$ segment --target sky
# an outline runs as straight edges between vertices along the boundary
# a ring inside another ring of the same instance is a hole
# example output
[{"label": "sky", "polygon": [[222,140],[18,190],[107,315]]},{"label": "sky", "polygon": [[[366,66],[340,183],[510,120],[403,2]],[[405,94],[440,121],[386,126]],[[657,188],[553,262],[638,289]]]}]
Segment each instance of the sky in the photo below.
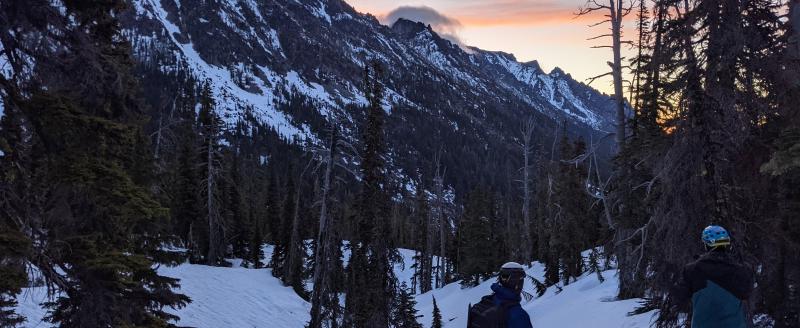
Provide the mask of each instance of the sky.
[{"label": "sky", "polygon": [[[581,82],[609,71],[607,62],[611,60],[611,50],[606,48],[592,50],[591,46],[608,44],[609,40],[586,40],[594,36],[607,33],[607,24],[592,28],[588,25],[604,20],[601,16],[577,17],[576,13],[586,0],[345,0],[359,12],[372,14],[388,25],[400,17],[429,23],[438,32],[457,42],[487,50],[508,52],[515,55],[519,62],[537,60],[546,73],[558,66]],[[614,91],[609,78],[596,80],[591,86],[607,93]],[[632,38],[635,34],[632,14],[625,24],[624,36]]]}]

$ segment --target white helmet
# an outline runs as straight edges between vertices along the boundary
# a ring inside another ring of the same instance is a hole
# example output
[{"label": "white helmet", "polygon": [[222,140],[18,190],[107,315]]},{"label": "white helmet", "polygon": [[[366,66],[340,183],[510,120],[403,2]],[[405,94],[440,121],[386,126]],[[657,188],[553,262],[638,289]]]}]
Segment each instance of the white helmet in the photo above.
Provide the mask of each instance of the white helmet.
[{"label": "white helmet", "polygon": [[507,262],[501,266],[500,273],[498,280],[501,285],[514,291],[517,293],[521,293],[524,283],[524,278],[527,276],[522,265],[516,262]]},{"label": "white helmet", "polygon": [[524,270],[524,267],[520,264],[516,262],[507,262],[501,266],[501,270],[504,269],[520,269]]}]

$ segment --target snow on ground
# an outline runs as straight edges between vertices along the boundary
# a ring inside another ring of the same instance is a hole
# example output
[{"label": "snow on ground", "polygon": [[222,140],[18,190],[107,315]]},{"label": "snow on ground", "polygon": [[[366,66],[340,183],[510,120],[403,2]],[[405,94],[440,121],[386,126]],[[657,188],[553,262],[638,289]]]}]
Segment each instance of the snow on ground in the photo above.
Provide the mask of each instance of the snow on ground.
[{"label": "snow on ground", "polygon": [[[530,315],[534,327],[546,327],[645,328],[650,327],[652,312],[630,317],[626,315],[638,306],[638,300],[616,300],[615,296],[618,290],[618,282],[615,269],[602,272],[606,280],[601,283],[595,274],[587,274],[577,281],[565,286],[560,293],[556,293],[556,288],[551,286],[542,297],[527,302],[523,299],[522,306]],[[490,287],[494,280],[485,282],[474,288],[462,289],[458,282],[433,291],[417,296],[419,315],[423,316],[419,321],[426,327],[430,327],[432,318],[432,298],[436,298],[437,304],[441,311],[444,327],[459,328],[466,327],[468,306],[478,302],[482,296],[491,294]],[[543,282],[544,267],[536,261],[526,272]],[[535,288],[526,279],[525,291],[535,295]]]},{"label": "snow on ground", "polygon": [[[181,309],[168,311],[181,317],[179,326],[216,328],[220,327],[241,328],[303,328],[309,320],[310,304],[295,294],[291,287],[284,287],[280,281],[272,276],[270,269],[250,269],[240,267],[241,260],[231,260],[233,266],[229,268],[189,264],[184,264],[174,267],[161,266],[158,270],[159,274],[180,279],[181,287],[178,291],[190,297],[193,302]],[[50,327],[53,325],[42,321],[46,311],[38,304],[48,301],[45,287],[25,288],[19,296],[17,311],[29,318],[24,327],[29,328]],[[265,251],[268,260],[271,253],[271,247],[266,247]]]},{"label": "snow on ground", "polygon": [[252,269],[237,267],[225,268],[186,264],[173,268],[163,268],[159,270],[161,274],[181,279],[181,291],[193,300],[187,307],[173,312],[181,317],[180,325],[199,327],[270,327],[303,328],[309,319],[310,304],[301,299],[290,287],[283,286],[280,281],[271,275],[270,269]]},{"label": "snow on ground", "polygon": [[[310,304],[296,295],[290,287],[283,286],[280,281],[272,276],[270,269],[250,269],[241,267],[241,260],[231,260],[233,267],[227,268],[188,264],[172,267],[161,267],[157,270],[163,275],[181,279],[181,291],[194,301],[181,310],[170,311],[182,317],[178,325],[195,327],[268,328],[302,328],[309,320]],[[638,306],[637,300],[618,301],[614,299],[618,286],[614,269],[602,273],[606,279],[602,284],[595,274],[588,274],[567,286],[559,294],[553,286],[541,297],[528,302],[523,301],[523,307],[531,316],[534,327],[551,327],[642,328],[649,327],[652,313],[630,317],[626,314]],[[457,283],[417,296],[420,321],[425,327],[431,327],[432,297],[435,296],[446,327],[461,328],[466,327],[467,311],[469,304],[478,302],[483,295],[489,294],[492,281],[487,281],[474,288],[464,289]],[[18,312],[29,318],[24,327],[33,328],[52,326],[41,320],[46,313],[39,304],[48,300],[45,288],[26,288],[19,296]],[[399,281],[409,285],[413,274],[413,250],[399,249],[404,264],[394,267]],[[543,266],[537,262],[526,273],[541,280],[544,274]],[[264,248],[266,257],[270,257],[272,248],[268,246]],[[526,291],[533,294],[534,287],[526,282]]]}]

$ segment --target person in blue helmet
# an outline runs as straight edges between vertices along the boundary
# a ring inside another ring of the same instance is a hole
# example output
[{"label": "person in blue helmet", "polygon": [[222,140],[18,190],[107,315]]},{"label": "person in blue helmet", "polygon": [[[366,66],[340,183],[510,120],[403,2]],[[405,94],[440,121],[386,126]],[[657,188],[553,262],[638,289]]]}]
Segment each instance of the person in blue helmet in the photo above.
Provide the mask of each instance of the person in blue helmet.
[{"label": "person in blue helmet", "polygon": [[515,262],[508,262],[501,267],[499,276],[497,282],[491,285],[492,294],[483,297],[480,302],[470,307],[468,317],[467,328],[532,328],[531,320],[527,312],[520,305],[522,291],[526,274],[523,266]]},{"label": "person in blue helmet", "polygon": [[671,293],[676,305],[682,306],[691,301],[692,309],[691,328],[744,328],[748,326],[744,309],[744,304],[750,296],[753,288],[752,272],[733,259],[730,253],[731,238],[727,230],[720,226],[712,225],[704,229],[701,238],[707,250],[706,254],[684,267],[680,281],[675,285]]}]

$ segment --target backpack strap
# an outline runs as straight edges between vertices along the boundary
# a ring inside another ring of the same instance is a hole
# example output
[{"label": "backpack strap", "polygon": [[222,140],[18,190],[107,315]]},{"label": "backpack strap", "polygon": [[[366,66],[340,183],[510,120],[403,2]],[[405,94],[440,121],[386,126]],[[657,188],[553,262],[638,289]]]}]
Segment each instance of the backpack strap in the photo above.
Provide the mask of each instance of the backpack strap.
[{"label": "backpack strap", "polygon": [[505,302],[503,302],[499,305],[500,311],[500,319],[501,317],[500,327],[505,328],[507,327],[508,321],[508,317],[510,312],[509,310],[515,306],[519,306],[519,302],[509,301]]}]

